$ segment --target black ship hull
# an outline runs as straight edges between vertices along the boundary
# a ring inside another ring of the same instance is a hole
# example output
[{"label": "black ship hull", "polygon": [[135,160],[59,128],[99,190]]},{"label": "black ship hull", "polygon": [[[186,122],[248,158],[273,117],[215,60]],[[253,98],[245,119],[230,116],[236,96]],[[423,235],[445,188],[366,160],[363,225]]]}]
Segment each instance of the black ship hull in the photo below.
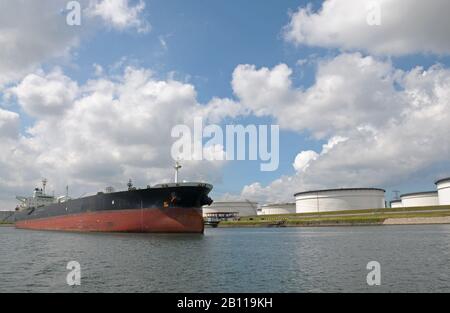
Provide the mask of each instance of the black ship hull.
[{"label": "black ship hull", "polygon": [[112,193],[100,193],[96,195],[67,201],[62,203],[57,203],[42,207],[27,209],[16,214],[16,227],[28,229],[103,232],[172,232],[203,233],[204,229],[202,213],[202,206],[213,202],[208,196],[213,186],[206,184],[169,184],[152,188],[132,190]]}]

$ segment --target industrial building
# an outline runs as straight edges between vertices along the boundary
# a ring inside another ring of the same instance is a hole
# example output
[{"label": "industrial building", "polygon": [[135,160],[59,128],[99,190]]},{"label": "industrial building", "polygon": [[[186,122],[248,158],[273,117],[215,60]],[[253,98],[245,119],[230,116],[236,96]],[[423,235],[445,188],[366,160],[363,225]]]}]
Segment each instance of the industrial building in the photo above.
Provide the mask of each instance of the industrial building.
[{"label": "industrial building", "polygon": [[401,200],[402,207],[413,207],[430,206],[434,206],[439,205],[439,203],[438,192],[434,191],[427,191],[425,192],[419,192],[404,194],[400,196]]},{"label": "industrial building", "polygon": [[[240,201],[214,202],[211,206],[203,208],[203,214],[205,218],[234,219],[241,217],[260,215],[275,215],[301,213],[314,213],[353,210],[365,210],[382,208],[386,208],[385,193],[385,189],[375,188],[339,188],[335,189],[328,189],[299,192],[294,195],[295,199],[295,203],[290,202],[266,204],[258,207],[258,203],[249,201]],[[427,191],[402,194],[399,199],[395,199],[389,202],[391,208],[450,205],[450,177],[436,181],[437,191]]]},{"label": "industrial building", "polygon": [[446,205],[450,205],[450,177],[444,178],[437,181],[435,183],[437,187],[437,191],[430,191],[409,193],[401,195],[400,198],[402,200],[394,200],[390,202],[390,208],[409,207],[414,207]]},{"label": "industrial building", "polygon": [[267,204],[262,206],[259,215],[273,215],[288,214],[292,214],[296,213],[296,207],[295,203],[278,203],[274,204]]},{"label": "industrial building", "polygon": [[221,202],[214,202],[212,205],[203,207],[203,217],[206,219],[214,220],[218,219],[222,220],[237,219],[241,217],[252,216],[257,215],[257,211],[258,203],[249,201],[225,201]]},{"label": "industrial building", "polygon": [[372,209],[385,207],[385,190],[376,188],[346,188],[342,189],[332,189],[301,192],[295,194],[296,206],[296,213],[315,213],[335,211]]},{"label": "industrial building", "polygon": [[441,179],[435,182],[438,191],[439,205],[450,205],[450,177],[442,179]]}]

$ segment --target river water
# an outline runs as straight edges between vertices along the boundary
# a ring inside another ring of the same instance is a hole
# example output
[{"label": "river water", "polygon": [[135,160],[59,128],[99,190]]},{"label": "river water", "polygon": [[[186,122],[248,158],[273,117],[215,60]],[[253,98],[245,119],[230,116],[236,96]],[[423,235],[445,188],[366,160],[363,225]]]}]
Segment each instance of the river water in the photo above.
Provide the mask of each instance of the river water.
[{"label": "river water", "polygon": [[[0,292],[331,292],[450,292],[450,225],[428,225],[424,226],[385,226],[363,227],[308,228],[208,229],[204,235],[110,234],[90,234],[20,230],[10,227],[0,227]],[[66,267],[69,261],[78,261],[81,267],[81,286],[67,286],[66,277],[69,272]],[[368,286],[366,277],[370,271],[365,268],[370,261],[380,262],[381,286]]]}]

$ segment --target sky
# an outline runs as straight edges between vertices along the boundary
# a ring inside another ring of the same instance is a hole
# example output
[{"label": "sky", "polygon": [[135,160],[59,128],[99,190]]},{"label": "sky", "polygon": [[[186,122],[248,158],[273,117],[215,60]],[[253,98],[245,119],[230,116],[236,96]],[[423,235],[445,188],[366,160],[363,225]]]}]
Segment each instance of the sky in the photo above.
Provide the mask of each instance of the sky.
[{"label": "sky", "polygon": [[[73,197],[96,192],[110,186],[124,190],[130,177],[139,187],[173,180],[172,130],[175,125],[192,125],[194,117],[202,117],[205,124],[232,125],[279,125],[279,167],[273,171],[260,171],[261,160],[224,161],[204,160],[182,162],[181,179],[188,181],[205,181],[214,184],[213,199],[246,199],[262,202],[293,201],[293,193],[312,189],[354,187],[382,187],[389,201],[396,189],[402,193],[435,189],[434,180],[450,175],[450,146],[447,138],[450,131],[450,40],[448,36],[450,3],[446,0],[347,0],[305,1],[245,0],[80,0],[81,25],[68,25],[67,16],[74,11],[65,7],[70,1],[0,0],[0,193],[0,209],[14,209],[16,195],[29,195],[45,176],[49,181],[48,191],[63,195],[67,184]],[[219,147],[218,154],[225,153],[225,147]]]}]

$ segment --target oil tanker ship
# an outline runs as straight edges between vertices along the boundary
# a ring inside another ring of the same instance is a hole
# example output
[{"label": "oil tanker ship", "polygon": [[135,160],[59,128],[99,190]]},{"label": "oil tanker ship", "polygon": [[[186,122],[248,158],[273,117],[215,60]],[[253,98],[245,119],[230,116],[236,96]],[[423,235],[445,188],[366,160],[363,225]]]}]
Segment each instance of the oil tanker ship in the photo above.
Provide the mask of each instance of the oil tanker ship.
[{"label": "oil tanker ship", "polygon": [[46,180],[43,180],[43,188],[36,188],[32,197],[16,197],[21,203],[15,215],[15,227],[25,229],[66,231],[91,232],[179,233],[204,233],[204,224],[202,214],[202,206],[209,205],[214,201],[207,195],[213,189],[212,185],[203,183],[173,183],[157,185],[143,189],[134,188],[130,180],[128,184],[128,190],[116,192],[110,187],[104,192],[100,192],[95,195],[74,199],[69,198],[68,195],[57,198],[46,194],[45,190]]}]

